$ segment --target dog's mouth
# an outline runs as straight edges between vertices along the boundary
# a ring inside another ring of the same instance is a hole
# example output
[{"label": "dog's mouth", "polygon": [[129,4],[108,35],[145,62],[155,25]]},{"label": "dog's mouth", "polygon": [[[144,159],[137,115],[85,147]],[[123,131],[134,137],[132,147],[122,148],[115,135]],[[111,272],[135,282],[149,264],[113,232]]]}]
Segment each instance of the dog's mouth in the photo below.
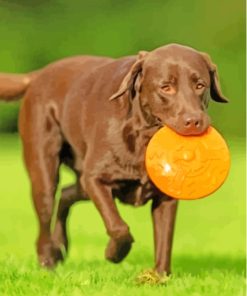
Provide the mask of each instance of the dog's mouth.
[{"label": "dog's mouth", "polygon": [[177,133],[183,136],[199,136],[203,135],[207,130],[208,128],[209,127],[205,128],[199,131],[176,131]]},{"label": "dog's mouth", "polygon": [[207,130],[210,124],[208,123],[210,122],[201,124],[201,126],[192,128],[182,127],[175,123],[171,123],[164,121],[157,117],[156,119],[158,128],[165,127],[163,126],[167,126],[171,129],[178,134],[182,136],[199,136],[204,134]]}]

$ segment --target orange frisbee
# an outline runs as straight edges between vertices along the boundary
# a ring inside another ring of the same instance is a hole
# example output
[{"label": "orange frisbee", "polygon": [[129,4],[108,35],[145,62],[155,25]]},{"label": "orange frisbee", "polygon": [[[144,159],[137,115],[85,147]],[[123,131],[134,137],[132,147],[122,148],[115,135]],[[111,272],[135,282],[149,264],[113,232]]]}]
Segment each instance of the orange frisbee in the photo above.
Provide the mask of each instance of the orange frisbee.
[{"label": "orange frisbee", "polygon": [[230,166],[230,154],[226,143],[220,134],[214,128],[210,126],[206,132],[199,136],[181,136],[166,126],[157,131],[151,139],[147,147],[145,161],[148,174],[150,178],[153,182],[161,191],[170,196],[177,199],[196,199],[205,197],[217,190],[224,182],[228,174]]}]

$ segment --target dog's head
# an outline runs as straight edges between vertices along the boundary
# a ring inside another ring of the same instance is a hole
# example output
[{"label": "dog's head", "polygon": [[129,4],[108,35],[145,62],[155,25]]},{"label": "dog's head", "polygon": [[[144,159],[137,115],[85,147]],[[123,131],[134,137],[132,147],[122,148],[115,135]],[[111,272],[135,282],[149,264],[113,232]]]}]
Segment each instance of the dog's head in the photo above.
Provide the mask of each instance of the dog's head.
[{"label": "dog's head", "polygon": [[138,97],[140,101],[140,106],[146,120],[151,124],[158,121],[183,135],[195,135],[203,133],[209,125],[210,120],[207,114],[207,109],[210,98],[217,102],[225,103],[227,100],[222,94],[219,83],[217,69],[207,54],[199,52],[191,48],[174,44],[164,46],[150,52],[140,52],[138,58],[122,81],[119,90],[109,99],[113,100],[127,93],[131,102]]}]

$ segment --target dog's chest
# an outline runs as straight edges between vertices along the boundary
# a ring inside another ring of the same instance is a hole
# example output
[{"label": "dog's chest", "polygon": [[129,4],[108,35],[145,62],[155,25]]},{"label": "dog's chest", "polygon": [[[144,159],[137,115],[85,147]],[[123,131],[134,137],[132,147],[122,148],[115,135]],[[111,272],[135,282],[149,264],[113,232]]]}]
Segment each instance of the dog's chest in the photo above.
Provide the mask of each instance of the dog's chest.
[{"label": "dog's chest", "polygon": [[111,171],[110,176],[111,175],[113,196],[119,198],[121,202],[139,206],[144,204],[156,193],[154,186],[149,180],[145,167],[145,154],[147,145],[150,139],[157,130],[157,127],[142,129],[135,129],[130,125],[126,125],[120,129],[115,128],[111,139],[111,155],[112,161],[109,167]]},{"label": "dog's chest", "polygon": [[111,144],[111,155],[116,179],[142,179],[146,177],[145,162],[145,158],[146,148],[148,143],[150,139],[157,130],[157,127],[150,127],[139,129],[135,129],[135,127],[130,123],[123,126],[121,128],[113,121],[111,128],[108,130],[109,140]]},{"label": "dog's chest", "polygon": [[145,155],[147,143],[149,139],[145,139],[140,135],[132,138],[129,142],[121,141],[121,144],[117,147],[116,145],[112,150],[112,156],[114,164],[115,172],[115,176],[121,179],[141,179],[146,176],[145,163]]}]

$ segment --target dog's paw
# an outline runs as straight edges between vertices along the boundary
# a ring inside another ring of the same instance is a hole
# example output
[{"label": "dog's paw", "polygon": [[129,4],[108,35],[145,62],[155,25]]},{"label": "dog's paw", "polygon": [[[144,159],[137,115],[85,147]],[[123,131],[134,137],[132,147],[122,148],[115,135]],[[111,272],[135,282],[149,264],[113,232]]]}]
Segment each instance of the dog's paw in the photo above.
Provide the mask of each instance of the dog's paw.
[{"label": "dog's paw", "polygon": [[68,240],[67,236],[66,225],[64,225],[59,221],[57,221],[53,232],[52,234],[52,238],[51,239],[55,248],[61,249],[64,257],[65,257],[66,253],[67,255],[68,249]]},{"label": "dog's paw", "polygon": [[111,238],[108,244],[106,249],[105,254],[106,259],[114,263],[118,263],[122,261],[127,255],[129,252],[134,241],[133,237],[129,234],[127,236],[117,239],[115,239]]},{"label": "dog's paw", "polygon": [[139,274],[136,278],[136,283],[138,284],[157,285],[165,285],[170,280],[170,276],[169,276],[165,273],[159,274],[156,270],[150,269],[149,270],[145,270]]},{"label": "dog's paw", "polygon": [[42,247],[43,251],[38,253],[38,257],[40,265],[45,268],[50,269],[54,268],[58,263],[59,262],[64,260],[64,256],[62,250],[59,248],[54,247],[52,244],[48,244]]}]

